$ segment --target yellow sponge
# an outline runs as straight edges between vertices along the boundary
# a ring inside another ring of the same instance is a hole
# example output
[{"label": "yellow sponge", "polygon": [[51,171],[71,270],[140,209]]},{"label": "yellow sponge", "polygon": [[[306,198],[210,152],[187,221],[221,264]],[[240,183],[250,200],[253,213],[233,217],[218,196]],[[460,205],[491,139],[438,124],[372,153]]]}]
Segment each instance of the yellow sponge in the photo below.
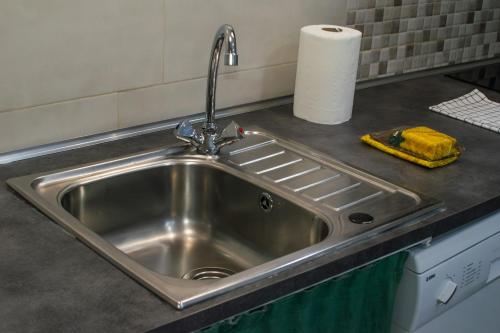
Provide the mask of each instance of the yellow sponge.
[{"label": "yellow sponge", "polygon": [[440,160],[453,154],[453,149],[456,144],[456,139],[447,135],[427,127],[422,126],[420,127],[416,127],[403,130],[401,135],[404,140],[400,143],[399,147],[407,151],[431,161]]},{"label": "yellow sponge", "polygon": [[416,128],[398,129],[368,134],[361,137],[362,141],[380,150],[392,155],[428,168],[435,168],[449,164],[457,160],[462,150],[458,147],[456,139],[449,136],[426,127],[414,127]]}]

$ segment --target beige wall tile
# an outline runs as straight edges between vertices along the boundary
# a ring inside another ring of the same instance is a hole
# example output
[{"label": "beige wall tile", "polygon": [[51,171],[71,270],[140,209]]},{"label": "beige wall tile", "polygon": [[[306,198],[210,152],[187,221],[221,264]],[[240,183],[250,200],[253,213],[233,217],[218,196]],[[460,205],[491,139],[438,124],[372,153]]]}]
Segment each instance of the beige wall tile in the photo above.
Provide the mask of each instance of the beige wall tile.
[{"label": "beige wall tile", "polygon": [[324,23],[344,24],[346,16],[346,0],[230,0],[85,0],[0,0],[0,118],[0,152],[8,151],[110,130],[203,112],[205,105],[206,73],[212,37],[219,25],[226,22],[234,25],[237,30],[240,55],[240,66],[230,70],[221,65],[217,105],[219,109],[292,94],[294,85],[299,30],[302,25]]},{"label": "beige wall tile", "polygon": [[43,106],[0,113],[0,152],[4,152],[63,140],[117,129],[117,99],[116,94],[105,95]]},{"label": "beige wall tile", "polygon": [[206,80],[202,79],[196,79],[182,82],[168,84],[123,92],[118,93],[118,115],[119,119],[118,124],[120,128],[122,128],[184,116],[203,111],[205,103],[204,95],[206,84]]},{"label": "beige wall tile", "polygon": [[217,100],[217,108],[223,108],[285,96],[292,95],[295,87],[296,63],[281,65],[259,69],[235,72],[222,75],[219,81]]},{"label": "beige wall tile", "polygon": [[210,48],[214,32],[222,23],[229,23],[234,25],[237,34],[240,57],[240,65],[237,70],[247,69],[294,62],[296,61],[300,27],[311,24],[345,24],[346,16],[346,0],[230,0],[165,0],[166,22],[165,63],[165,83],[206,76]]},{"label": "beige wall tile", "polygon": [[[206,78],[186,81],[124,92],[118,94],[119,126],[121,128],[188,115],[205,111]],[[225,74],[219,77],[217,97],[217,109],[224,108],[293,94],[295,75],[296,63]]]},{"label": "beige wall tile", "polygon": [[0,5],[0,110],[5,110],[37,105],[159,83],[162,79],[163,29],[163,0],[43,0],[1,0]]}]

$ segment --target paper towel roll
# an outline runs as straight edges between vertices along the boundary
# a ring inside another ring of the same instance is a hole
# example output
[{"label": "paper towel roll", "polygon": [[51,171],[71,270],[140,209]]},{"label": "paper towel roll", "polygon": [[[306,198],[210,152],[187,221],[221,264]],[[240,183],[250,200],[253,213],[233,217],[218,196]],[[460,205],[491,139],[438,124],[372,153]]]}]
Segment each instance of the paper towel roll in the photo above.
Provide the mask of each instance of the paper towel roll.
[{"label": "paper towel roll", "polygon": [[301,28],[297,71],[294,102],[294,116],[313,122],[324,124],[339,124],[347,121],[351,118],[361,38],[361,32],[350,28],[328,25],[314,25]]}]

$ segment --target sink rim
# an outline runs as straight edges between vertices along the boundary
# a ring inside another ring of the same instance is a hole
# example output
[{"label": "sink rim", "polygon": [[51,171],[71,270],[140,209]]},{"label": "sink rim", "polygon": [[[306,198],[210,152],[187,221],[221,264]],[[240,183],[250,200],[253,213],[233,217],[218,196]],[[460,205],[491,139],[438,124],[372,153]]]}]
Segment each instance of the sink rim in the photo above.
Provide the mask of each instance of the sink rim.
[{"label": "sink rim", "polygon": [[[77,238],[144,285],[177,308],[181,309],[204,300],[285,270],[324,254],[334,249],[338,249],[367,238],[375,234],[438,209],[441,205],[438,201],[405,189],[342,163],[312,149],[254,128],[246,131],[246,134],[260,134],[273,138],[293,151],[314,159],[320,159],[322,163],[332,163],[335,167],[352,172],[372,180],[381,186],[395,187],[419,199],[418,208],[414,212],[379,227],[355,236],[345,236],[339,219],[325,213],[306,200],[301,200],[271,183],[224,163],[220,156],[204,156],[196,154],[192,149],[184,145],[175,145],[164,148],[107,160],[102,162],[91,163],[62,169],[9,179],[7,183],[45,214]],[[129,172],[165,165],[176,161],[199,163],[218,168],[262,188],[267,189],[300,206],[318,216],[328,225],[329,234],[320,242],[222,279],[208,282],[204,281],[181,280],[159,274],[142,265],[92,231],[63,208],[60,201],[63,195],[73,188],[84,183],[74,181],[85,177],[81,175],[93,173],[92,177],[86,177],[86,183],[102,178],[124,173],[124,168]],[[40,186],[52,187],[52,193],[47,197],[39,193]],[[60,185],[63,178],[66,183],[71,183],[72,187]]]},{"label": "sink rim", "polygon": [[[313,207],[306,208],[307,203],[297,203],[296,198],[290,198],[288,193],[273,188],[272,191],[318,216],[328,227],[328,235],[320,242],[283,256],[234,274],[223,279],[211,281],[202,281],[178,279],[160,274],[147,268],[107,241],[85,225],[63,208],[61,201],[64,195],[76,187],[110,177],[143,170],[176,164],[194,164],[217,169],[249,182],[265,190],[271,190],[263,181],[248,174],[236,169],[232,169],[223,164],[219,163],[217,158],[194,154],[192,150],[183,146],[181,150],[168,148],[137,155],[131,155],[120,159],[120,166],[115,159],[102,162],[93,163],[77,168],[72,167],[58,170],[51,172],[13,178],[7,181],[9,185],[24,196],[41,211],[76,238],[83,242],[122,270],[150,288],[175,307],[180,309],[235,288],[269,276],[285,269],[290,266],[323,252],[324,245],[330,238],[335,228],[335,222]],[[55,187],[49,196],[49,200],[38,192],[37,188],[45,185]],[[85,175],[89,168],[93,170],[99,169],[101,172],[90,177],[80,176]],[[135,161],[123,172],[130,159]],[[66,179],[69,184],[58,185],[61,181]],[[182,155],[168,156],[173,153]]]}]

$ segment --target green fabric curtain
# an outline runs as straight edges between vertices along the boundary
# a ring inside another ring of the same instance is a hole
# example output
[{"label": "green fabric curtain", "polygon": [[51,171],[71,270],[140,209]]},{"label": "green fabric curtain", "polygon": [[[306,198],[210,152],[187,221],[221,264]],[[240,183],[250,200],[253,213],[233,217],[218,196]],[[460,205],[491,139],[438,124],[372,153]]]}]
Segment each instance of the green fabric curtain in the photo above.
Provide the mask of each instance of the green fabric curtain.
[{"label": "green fabric curtain", "polygon": [[402,252],[383,259],[379,261],[313,287],[285,297],[272,303],[239,315],[223,321],[201,331],[203,333],[264,333],[268,332],[277,333],[302,333],[317,332],[348,333],[389,333],[390,329],[394,299],[407,256],[407,252]]}]

